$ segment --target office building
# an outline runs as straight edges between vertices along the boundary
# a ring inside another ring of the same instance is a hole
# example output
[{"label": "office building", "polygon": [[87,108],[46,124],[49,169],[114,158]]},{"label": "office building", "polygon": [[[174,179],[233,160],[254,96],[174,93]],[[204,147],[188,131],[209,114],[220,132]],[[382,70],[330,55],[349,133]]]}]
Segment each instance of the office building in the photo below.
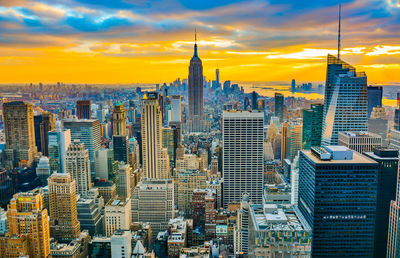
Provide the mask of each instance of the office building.
[{"label": "office building", "polygon": [[258,110],[258,96],[257,92],[253,91],[251,94],[252,110]]},{"label": "office building", "polygon": [[363,72],[356,72],[355,68],[332,55],[328,55],[328,60],[324,104],[324,115],[322,141],[322,146],[333,145],[337,145],[339,132],[348,131],[368,131],[368,105],[367,82],[367,75]]},{"label": "office building", "polygon": [[28,237],[25,235],[9,235],[7,236],[0,236],[0,255],[3,257],[25,257],[29,256],[29,246]]},{"label": "office building", "polygon": [[35,143],[37,147],[37,151],[42,153],[42,155],[47,156],[49,155],[48,149],[49,141],[48,136],[48,132],[54,130],[55,128],[55,122],[53,118],[53,114],[48,112],[43,112],[42,114],[34,116],[35,139]]},{"label": "office building", "polygon": [[153,235],[154,239],[160,231],[164,231],[168,229],[168,224],[169,220],[175,217],[174,198],[174,185],[172,179],[143,179],[136,187],[132,199],[132,222],[147,222],[151,223]]},{"label": "office building", "polygon": [[89,191],[91,187],[91,171],[89,157],[89,152],[85,147],[83,143],[78,140],[74,140],[74,141],[68,148],[66,154],[66,172],[70,174],[73,180],[75,180],[76,187],[76,191],[83,196],[87,196]]},{"label": "office building", "polygon": [[111,237],[110,241],[111,243],[111,256],[112,258],[123,257],[131,257],[132,251],[132,236],[130,231],[128,230],[116,230]]},{"label": "office building", "polygon": [[123,200],[128,199],[131,197],[132,192],[132,188],[134,188],[131,175],[132,174],[130,165],[122,162],[119,163],[119,168],[117,184],[116,186],[118,197]]},{"label": "office building", "polygon": [[207,176],[205,172],[201,172],[198,170],[191,170],[187,170],[174,173],[173,179],[174,183],[174,194],[175,204],[178,208],[179,212],[181,212],[185,217],[189,217],[190,213],[190,207],[192,199],[192,194],[195,189],[199,189],[206,188],[206,184]]},{"label": "office building", "polygon": [[249,209],[248,251],[249,257],[311,257],[312,229],[298,211],[289,206],[273,204],[255,205],[250,204]]},{"label": "office building", "polygon": [[324,108],[323,104],[311,104],[310,109],[303,110],[303,119],[302,144],[303,149],[309,149],[313,146],[320,146],[321,144],[322,127],[323,119],[323,108]]},{"label": "office building", "polygon": [[185,220],[181,217],[173,219],[172,218],[169,222],[169,228],[168,230],[169,234],[167,243],[168,245],[168,257],[179,257],[181,253],[181,249],[187,247],[188,237],[188,224],[186,220]]},{"label": "office building", "polygon": [[387,243],[389,223],[390,207],[391,201],[396,199],[396,189],[398,177],[398,150],[385,148],[376,148],[371,152],[367,152],[363,154],[379,163],[378,172],[377,195],[376,220],[375,229],[375,236],[374,257],[382,257],[382,254],[387,254]]},{"label": "office building", "polygon": [[[206,230],[206,225],[210,220],[209,213],[215,211],[216,207],[216,189],[195,189],[192,193],[192,198],[190,208],[191,209],[190,214],[193,221],[193,225],[194,229],[198,228],[203,231],[202,233],[204,234]],[[212,207],[206,206],[210,200]],[[214,223],[214,231],[215,229],[215,221]]]},{"label": "office building", "polygon": [[223,140],[223,171],[224,179],[223,190],[224,194],[223,201],[224,208],[233,201],[240,201],[243,193],[249,193],[251,200],[255,203],[261,203],[262,199],[263,173],[263,135],[264,116],[263,112],[235,111],[225,111],[222,118],[223,128],[222,134]]},{"label": "office building", "polygon": [[113,138],[113,148],[114,160],[117,161],[128,163],[129,163],[129,140],[127,135],[114,135]]},{"label": "office building", "polygon": [[95,155],[96,151],[100,149],[101,145],[100,144],[100,122],[97,120],[79,120],[73,119],[71,120],[64,120],[63,123],[64,129],[70,129],[71,133],[71,141],[80,140],[84,144],[85,148],[89,151],[89,155],[91,171],[93,178],[95,175]]},{"label": "office building", "polygon": [[248,193],[244,193],[242,197],[242,199],[240,203],[240,207],[237,212],[237,217],[236,224],[234,227],[233,233],[234,237],[234,249],[235,253],[242,253],[246,255],[248,254],[249,248],[248,242],[249,240],[249,231],[250,202],[251,204]]},{"label": "office building", "polygon": [[[89,196],[85,197],[80,196],[77,203],[77,211],[78,219],[80,223],[82,230],[87,230],[92,237],[96,235],[103,234],[104,221],[104,217],[103,210],[105,203],[105,199],[99,195],[100,191],[96,191],[95,187],[91,191],[94,193]],[[116,197],[115,195],[112,197]]]},{"label": "office building", "polygon": [[91,119],[91,104],[90,100],[78,100],[76,103],[76,110],[77,118],[80,119]]},{"label": "office building", "polygon": [[143,161],[143,175],[147,178],[169,178],[170,176],[169,159],[167,149],[162,147],[162,115],[160,107],[158,103],[158,97],[157,93],[150,93],[147,95],[145,94],[143,98],[143,110],[141,120],[142,149]]},{"label": "office building", "polygon": [[112,199],[105,205],[104,214],[105,232],[104,232],[107,237],[113,235],[116,230],[129,230],[131,225],[132,220],[131,209],[131,200],[129,199],[124,200],[116,199]]},{"label": "office building", "polygon": [[275,116],[279,118],[280,123],[283,123],[284,119],[284,98],[283,94],[279,93],[275,93]]},{"label": "office building", "polygon": [[388,142],[388,133],[389,131],[388,120],[386,117],[386,112],[384,107],[374,107],[372,111],[371,115],[368,120],[368,132],[370,132],[381,136],[382,138],[382,144],[383,146],[387,146]]},{"label": "office building", "polygon": [[294,120],[289,122],[287,138],[286,143],[286,158],[290,160],[292,162],[295,157],[302,148],[302,121],[296,121]]},{"label": "office building", "polygon": [[8,235],[26,235],[28,242],[28,253],[29,257],[48,257],[50,254],[50,240],[49,219],[47,210],[43,206],[43,199],[41,193],[38,191],[31,191],[33,192],[19,193],[15,194],[8,205],[7,213]]},{"label": "office building", "polygon": [[127,135],[126,128],[126,118],[125,111],[124,107],[121,102],[118,102],[114,107],[112,115],[112,131],[113,131],[112,135],[115,136],[125,136]]},{"label": "office building", "polygon": [[190,61],[188,81],[189,86],[188,89],[188,106],[189,111],[187,119],[187,126],[189,132],[199,132],[204,131],[205,127],[204,110],[204,95],[203,78],[203,69],[202,62],[198,55],[197,51],[197,47],[196,34],[195,37],[194,54]]},{"label": "office building", "polygon": [[50,166],[48,157],[42,156],[39,161],[36,168],[36,174],[40,179],[42,187],[43,186],[47,185],[47,179],[50,175]]},{"label": "office building", "polygon": [[346,132],[341,132],[339,133],[338,144],[342,146],[345,146],[360,153],[369,152],[373,151],[375,148],[383,146],[382,145],[382,140],[381,136],[368,132],[352,132],[344,131]]},{"label": "office building", "polygon": [[170,167],[175,167],[176,153],[176,149],[178,146],[178,132],[176,127],[163,127],[162,130],[162,147],[167,149],[169,158],[170,160]]},{"label": "office building", "polygon": [[98,121],[99,119],[100,123],[104,123],[106,119],[105,109],[100,109],[96,110],[96,117]]},{"label": "office building", "polygon": [[96,171],[95,178],[98,179],[103,179],[115,182],[115,178],[118,172],[118,161],[114,161],[114,154],[113,150],[102,148],[95,152],[95,165]]},{"label": "office building", "polygon": [[370,117],[374,107],[382,107],[383,88],[382,86],[369,86],[367,87],[368,97],[368,118]]},{"label": "office building", "polygon": [[51,172],[56,171],[60,173],[66,173],[66,167],[65,162],[66,152],[68,148],[71,143],[71,131],[68,129],[62,129],[58,128],[54,130],[49,132],[48,131],[49,142],[48,146],[49,154],[50,168]]},{"label": "office building", "polygon": [[281,162],[281,167],[285,166],[284,165],[285,159],[287,159],[287,155],[288,153],[287,149],[288,145],[289,129],[289,123],[285,122],[284,122],[282,126],[281,139],[281,143],[280,141],[281,146],[280,150],[281,154],[280,156]]},{"label": "office building", "polygon": [[170,122],[182,122],[182,118],[181,101],[181,95],[172,95],[171,99],[172,111],[172,118]]},{"label": "office building", "polygon": [[49,207],[50,219],[50,235],[59,241],[64,242],[69,242],[80,236],[80,223],[77,216],[77,202],[75,182],[68,173],[53,173],[48,180]]},{"label": "office building", "polygon": [[[386,258],[396,258],[400,256],[400,231],[399,227],[400,217],[400,179],[399,181],[400,175],[398,170],[397,178],[396,193],[396,198],[390,202],[390,208],[389,223],[387,241],[387,249]],[[389,172],[390,168],[387,168]],[[391,184],[394,182],[390,183]]]},{"label": "office building", "polygon": [[32,104],[16,101],[18,102],[7,102],[3,104],[4,132],[6,145],[4,151],[6,155],[6,167],[18,167],[22,162],[29,166],[31,165],[37,153],[37,149],[35,143],[34,118],[33,117],[33,108]]},{"label": "office building", "polygon": [[296,90],[296,83],[295,79],[292,79],[291,86],[291,91],[293,94]]},{"label": "office building", "polygon": [[377,197],[378,163],[371,159],[343,146],[328,146],[324,148],[314,147],[309,150],[300,151],[299,164],[299,174],[298,207],[302,215],[313,230],[312,235],[312,257],[341,257],[345,256],[372,257],[374,250],[374,238],[376,214]]},{"label": "office building", "polygon": [[390,131],[390,142],[389,146],[390,148],[399,149],[400,151],[400,131],[392,128]]}]

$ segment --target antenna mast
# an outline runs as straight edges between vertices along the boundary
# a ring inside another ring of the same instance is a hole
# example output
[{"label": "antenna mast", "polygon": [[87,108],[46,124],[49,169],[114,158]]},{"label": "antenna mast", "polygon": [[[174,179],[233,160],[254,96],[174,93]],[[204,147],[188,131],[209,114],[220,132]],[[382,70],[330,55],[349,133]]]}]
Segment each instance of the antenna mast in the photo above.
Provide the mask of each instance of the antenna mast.
[{"label": "antenna mast", "polygon": [[339,15],[338,30],[338,59],[340,59],[341,42],[341,4],[339,4]]}]

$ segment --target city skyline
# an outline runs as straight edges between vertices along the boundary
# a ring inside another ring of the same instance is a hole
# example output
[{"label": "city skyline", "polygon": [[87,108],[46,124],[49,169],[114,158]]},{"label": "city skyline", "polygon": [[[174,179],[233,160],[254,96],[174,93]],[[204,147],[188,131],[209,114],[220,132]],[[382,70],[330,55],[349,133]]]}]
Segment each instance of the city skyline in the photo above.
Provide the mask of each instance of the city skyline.
[{"label": "city skyline", "polygon": [[[336,54],[337,20],[338,1],[323,2],[311,1],[306,4],[296,1],[281,3],[277,1],[228,1],[192,3],[185,1],[162,1],[155,3],[145,1],[134,4],[130,1],[115,1],[111,3],[85,0],[81,1],[0,1],[0,56],[4,76],[0,79],[0,83],[45,83],[61,81],[67,83],[155,83],[187,77],[188,58],[192,53],[194,28],[198,31],[199,55],[203,58],[204,74],[208,79],[215,79],[215,69],[221,69],[221,81],[228,79],[235,81],[288,81],[294,78],[300,81],[324,81],[326,54]],[[342,1],[342,58],[368,74],[369,82],[373,84],[396,84],[400,81],[395,70],[400,68],[400,46],[397,41],[399,34],[399,9],[392,0],[369,1]],[[152,76],[156,68],[158,77]],[[173,11],[164,11],[167,6]]]}]

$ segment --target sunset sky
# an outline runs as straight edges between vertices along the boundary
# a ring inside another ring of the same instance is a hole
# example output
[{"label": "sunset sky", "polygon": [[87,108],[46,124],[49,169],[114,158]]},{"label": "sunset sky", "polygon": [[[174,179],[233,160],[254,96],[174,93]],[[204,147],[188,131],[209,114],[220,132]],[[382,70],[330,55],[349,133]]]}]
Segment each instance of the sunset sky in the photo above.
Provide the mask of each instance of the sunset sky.
[{"label": "sunset sky", "polygon": [[[209,79],[215,79],[215,69],[220,68],[221,80],[246,81],[287,81],[294,77],[299,81],[325,81],[327,53],[336,54],[337,40],[338,1],[328,0],[309,1],[299,0],[290,1],[276,0],[263,1],[163,0],[148,1],[144,0],[51,0],[37,1],[15,0],[0,0],[0,83],[52,82],[81,83],[158,83],[187,77],[189,60],[193,52],[194,31],[197,27],[199,55],[203,62],[205,76]],[[395,0],[364,0],[348,1],[342,0],[342,59],[356,66],[359,71],[366,71],[369,83],[390,84],[400,82],[400,7]]]}]

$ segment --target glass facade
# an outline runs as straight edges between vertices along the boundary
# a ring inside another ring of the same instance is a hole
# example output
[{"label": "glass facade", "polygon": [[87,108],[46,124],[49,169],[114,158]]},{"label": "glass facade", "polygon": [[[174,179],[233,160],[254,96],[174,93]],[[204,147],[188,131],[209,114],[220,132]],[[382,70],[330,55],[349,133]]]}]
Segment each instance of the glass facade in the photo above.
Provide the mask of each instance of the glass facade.
[{"label": "glass facade", "polygon": [[323,111],[324,105],[320,104],[311,104],[311,108],[303,111],[303,122],[302,141],[303,149],[309,149],[313,146],[320,146],[321,144],[322,123],[323,119]]},{"label": "glass facade", "polygon": [[383,90],[382,86],[368,86],[367,90],[368,92],[368,118],[369,118],[371,114],[374,107],[382,106],[382,102]]},{"label": "glass facade", "polygon": [[312,257],[372,257],[374,248],[374,236],[376,213],[377,191],[377,163],[355,152],[353,160],[321,160],[306,150],[300,152],[299,165],[299,194],[298,207],[304,217],[313,229]]},{"label": "glass facade", "polygon": [[368,119],[367,78],[365,72],[356,72],[355,68],[332,55],[328,55],[328,59],[327,74],[325,92],[324,115],[322,142],[323,146],[338,144],[338,133],[344,131],[368,131]]}]

